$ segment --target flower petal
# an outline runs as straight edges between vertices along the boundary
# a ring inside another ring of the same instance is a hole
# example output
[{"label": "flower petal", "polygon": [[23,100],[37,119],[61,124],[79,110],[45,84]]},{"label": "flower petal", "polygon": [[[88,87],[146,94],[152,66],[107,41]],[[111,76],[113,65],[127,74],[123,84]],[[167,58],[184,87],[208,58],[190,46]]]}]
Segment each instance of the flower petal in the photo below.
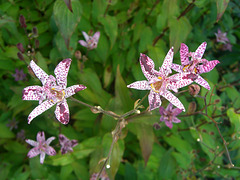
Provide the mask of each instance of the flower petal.
[{"label": "flower petal", "polygon": [[39,80],[41,81],[43,85],[45,84],[47,79],[48,79],[48,74],[44,71],[32,60],[30,63],[30,66]]},{"label": "flower petal", "polygon": [[161,101],[159,93],[157,93],[151,90],[149,96],[148,94],[149,106],[149,111],[151,111],[159,107],[160,107],[161,103]]},{"label": "flower petal", "polygon": [[171,112],[173,109],[173,104],[169,103],[169,104],[166,109],[167,112]]},{"label": "flower petal", "polygon": [[206,80],[204,79],[199,75],[198,74],[198,78],[194,81],[205,88],[209,90],[211,89],[210,86]]},{"label": "flower petal", "polygon": [[180,52],[180,57],[182,66],[184,66],[188,64],[189,62],[189,57],[188,56],[189,50],[187,45],[183,43],[181,43]]},{"label": "flower petal", "polygon": [[171,103],[178,108],[184,111],[185,111],[185,109],[183,105],[178,98],[171,93],[171,92],[166,90],[164,93],[161,93],[160,91],[160,95],[161,95]]},{"label": "flower petal", "polygon": [[153,78],[154,77],[155,77],[154,69],[155,65],[152,59],[150,59],[147,55],[143,54],[140,54],[140,58],[139,59],[142,70],[143,73],[145,77],[149,80]]},{"label": "flower petal", "polygon": [[65,136],[63,134],[59,134],[59,141],[61,146],[63,146],[69,139]]},{"label": "flower petal", "polygon": [[65,98],[64,100],[58,103],[56,107],[55,114],[55,115],[58,120],[59,121],[63,124],[68,124],[69,120],[69,110],[68,105]]},{"label": "flower petal", "polygon": [[83,46],[87,48],[88,46],[87,42],[86,42],[83,40],[79,40],[78,42]]},{"label": "flower petal", "polygon": [[82,31],[82,33],[86,41],[90,40],[89,39],[89,36],[86,32]]},{"label": "flower petal", "polygon": [[150,90],[151,88],[148,82],[149,81],[144,80],[142,81],[137,81],[133,83],[132,83],[129,85],[126,86],[129,88],[131,88],[141,90]]},{"label": "flower petal", "polygon": [[34,146],[34,147],[38,146],[39,143],[33,140],[27,139],[24,141],[26,142],[32,146]]},{"label": "flower petal", "polygon": [[205,51],[207,44],[206,42],[203,42],[197,49],[194,54],[194,58],[197,59],[201,59]]},{"label": "flower petal", "polygon": [[45,151],[46,154],[52,156],[56,155],[56,152],[54,148],[50,146],[47,146],[46,150]]},{"label": "flower petal", "polygon": [[41,152],[40,155],[40,163],[43,164],[45,157],[45,152]]},{"label": "flower petal", "polygon": [[30,124],[33,119],[37,116],[41,114],[45,111],[52,107],[55,103],[50,101],[51,100],[47,100],[45,101],[39,105],[29,114],[28,119],[28,124]]},{"label": "flower petal", "polygon": [[65,89],[65,98],[67,98],[82,90],[86,89],[87,87],[83,85],[74,85],[72,86],[71,86]]},{"label": "flower petal", "polygon": [[34,147],[36,148],[32,148],[28,153],[27,156],[30,158],[32,158],[38,155],[38,153],[39,155],[41,151],[40,151],[38,147]]},{"label": "flower petal", "polygon": [[188,76],[190,73],[179,73],[175,74],[169,77],[171,80],[167,87],[167,89],[172,89],[172,91],[175,87],[177,89],[187,86],[193,82],[193,80],[189,79]]},{"label": "flower petal", "polygon": [[168,120],[165,120],[165,122],[166,126],[170,128],[170,130],[173,126],[172,122]]},{"label": "flower petal", "polygon": [[198,69],[198,74],[200,74],[204,73],[209,72],[219,63],[221,63],[217,60],[211,60],[213,61],[208,61],[208,62],[202,65],[199,65],[197,71]]},{"label": "flower petal", "polygon": [[45,142],[45,135],[44,131],[40,131],[40,133],[39,131],[36,138],[39,143],[44,142]]},{"label": "flower petal", "polygon": [[68,59],[65,59],[60,62],[57,66],[54,71],[54,73],[56,76],[57,81],[58,85],[59,85],[63,88],[65,89],[67,85],[67,78],[68,72],[72,61],[69,57]]},{"label": "flower petal", "polygon": [[176,108],[172,110],[172,115],[175,116],[176,116],[182,112],[182,110],[178,108]]},{"label": "flower petal", "polygon": [[183,69],[181,65],[175,64],[173,62],[171,68],[175,71],[180,73],[183,72]]},{"label": "flower petal", "polygon": [[74,147],[78,145],[78,141],[76,140],[71,140],[71,147]]},{"label": "flower petal", "polygon": [[[164,111],[165,113],[165,109],[161,106],[160,105],[159,111],[160,115],[163,115],[161,116],[165,115]],[[161,122],[161,119],[160,120]]]},{"label": "flower petal", "polygon": [[47,139],[45,143],[48,145],[55,139],[55,137],[51,137]]},{"label": "flower petal", "polygon": [[176,117],[173,117],[172,120],[173,123],[180,123],[182,121]]},{"label": "flower petal", "polygon": [[29,86],[25,88],[24,88],[22,92],[23,96],[22,95],[22,100],[40,100],[41,96],[37,93],[40,92],[41,92],[42,88],[41,86]]},{"label": "flower petal", "polygon": [[169,76],[167,75],[172,72],[171,69],[173,58],[174,53],[173,50],[173,46],[168,52],[160,69],[162,70],[159,70],[163,73],[164,73],[165,76]]},{"label": "flower petal", "polygon": [[96,41],[97,43],[99,41],[100,33],[99,31],[97,32],[93,35],[93,37]]}]

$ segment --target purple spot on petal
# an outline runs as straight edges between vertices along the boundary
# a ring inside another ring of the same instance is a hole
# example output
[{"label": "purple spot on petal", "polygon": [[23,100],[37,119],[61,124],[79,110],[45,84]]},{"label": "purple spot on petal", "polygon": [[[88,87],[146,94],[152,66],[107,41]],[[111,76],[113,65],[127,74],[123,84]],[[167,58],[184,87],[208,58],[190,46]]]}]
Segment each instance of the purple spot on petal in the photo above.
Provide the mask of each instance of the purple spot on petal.
[{"label": "purple spot on petal", "polygon": [[63,114],[64,113],[66,109],[64,105],[62,104],[60,104],[60,113]]},{"label": "purple spot on petal", "polygon": [[148,65],[146,60],[143,60],[149,58],[147,56],[143,54],[144,55],[140,56],[140,61],[143,66],[145,70],[146,71],[151,75],[153,75],[152,68]]}]

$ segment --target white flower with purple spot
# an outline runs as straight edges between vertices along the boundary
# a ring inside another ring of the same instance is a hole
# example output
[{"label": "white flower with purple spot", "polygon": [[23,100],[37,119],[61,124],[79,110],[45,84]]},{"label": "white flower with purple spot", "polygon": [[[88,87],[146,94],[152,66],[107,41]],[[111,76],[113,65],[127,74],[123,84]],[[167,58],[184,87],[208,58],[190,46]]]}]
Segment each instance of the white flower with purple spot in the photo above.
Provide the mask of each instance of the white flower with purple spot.
[{"label": "white flower with purple spot", "polygon": [[96,32],[93,36],[89,36],[86,32],[82,31],[82,33],[86,41],[82,40],[79,40],[79,43],[83,46],[90,50],[97,48],[98,43],[100,35],[100,32]]},{"label": "white flower with purple spot", "polygon": [[[221,63],[217,60],[215,60],[209,61],[205,59],[202,59],[202,57],[205,51],[207,44],[206,42],[203,42],[197,49],[195,52],[189,52],[188,47],[188,46],[183,43],[181,44],[180,51],[181,65],[175,64],[173,62],[172,67],[172,69],[180,73],[184,73],[183,72],[188,73],[190,74],[186,74],[183,78],[186,79],[190,79],[195,82],[207,89],[210,90],[210,86],[209,86],[208,82],[199,75],[200,74],[204,73],[209,72],[219,63]],[[191,57],[191,60],[189,60],[189,57]]]},{"label": "white flower with purple spot", "polygon": [[182,112],[182,110],[178,108],[174,108],[173,110],[173,106],[170,102],[166,109],[165,109],[162,107],[159,108],[159,112],[161,116],[160,121],[164,121],[167,127],[168,126],[170,128],[174,127],[173,126],[172,122],[173,123],[179,123],[182,121],[180,120],[176,117],[176,116]]},{"label": "white flower with purple spot", "polygon": [[181,73],[176,74],[169,77],[167,76],[172,72],[170,68],[172,64],[174,51],[173,53],[173,48],[171,48],[166,56],[162,65],[163,66],[159,68],[159,72],[154,69],[154,62],[147,56],[143,54],[140,54],[140,63],[142,70],[143,73],[147,79],[142,81],[137,81],[127,86],[128,88],[132,88],[140,90],[150,90],[150,93],[148,97],[149,103],[149,109],[150,111],[157,108],[161,106],[161,101],[160,96],[162,96],[174,105],[179,108],[185,111],[185,109],[183,105],[179,100],[179,99],[172,94],[169,90],[173,90],[173,91],[177,92],[179,88],[183,87],[191,83],[192,83],[192,81],[188,79],[182,79],[183,74]]},{"label": "white flower with purple spot", "polygon": [[69,122],[69,110],[68,105],[66,99],[67,98],[73,95],[79,91],[86,89],[86,86],[82,85],[74,85],[67,88],[67,77],[70,66],[72,59],[65,59],[60,62],[57,66],[54,71],[56,78],[51,75],[47,75],[40,67],[36,65],[34,61],[31,61],[30,66],[35,74],[42,83],[43,86],[31,86],[24,88],[22,100],[35,100],[39,101],[39,105],[29,114],[28,119],[28,124],[37,116],[41,114],[56,104],[55,116],[61,123],[66,124]]},{"label": "white flower with purple spot", "polygon": [[43,164],[45,157],[46,154],[52,156],[56,155],[56,152],[54,148],[48,145],[55,139],[55,137],[51,137],[46,140],[45,141],[45,136],[44,132],[38,132],[37,137],[37,141],[32,140],[28,139],[26,139],[26,142],[32,146],[34,146],[34,148],[33,148],[28,152],[27,156],[30,158],[32,158],[40,154],[40,163]]}]

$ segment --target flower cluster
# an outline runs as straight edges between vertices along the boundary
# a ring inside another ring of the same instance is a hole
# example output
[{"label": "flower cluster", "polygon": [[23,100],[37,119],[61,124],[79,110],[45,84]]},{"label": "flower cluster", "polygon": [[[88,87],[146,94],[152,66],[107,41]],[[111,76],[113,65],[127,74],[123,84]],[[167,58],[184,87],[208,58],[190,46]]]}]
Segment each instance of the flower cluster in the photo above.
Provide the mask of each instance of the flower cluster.
[{"label": "flower cluster", "polygon": [[70,66],[72,59],[65,59],[60,62],[57,66],[54,71],[56,78],[54,76],[46,74],[33,60],[30,62],[30,66],[33,71],[37,77],[42,83],[43,86],[31,86],[24,88],[23,93],[22,100],[35,100],[39,101],[39,105],[29,114],[28,119],[29,124],[34,118],[50,108],[56,104],[55,117],[63,124],[67,124],[69,121],[69,110],[66,98],[70,97],[79,91],[86,89],[86,86],[82,85],[74,85],[67,88],[67,77]]},{"label": "flower cluster", "polygon": [[232,45],[227,37],[227,33],[225,31],[224,33],[222,32],[221,31],[219,28],[217,33],[215,33],[217,43],[218,42],[223,43],[223,45],[221,47],[222,50],[225,51],[227,50],[232,51]]},{"label": "flower cluster", "polygon": [[[166,56],[163,62],[162,67],[160,67],[158,71],[155,68],[154,62],[149,57],[144,54],[140,54],[140,59],[139,59],[143,74],[144,74],[147,80],[137,81],[127,86],[128,88],[132,88],[142,90],[151,90],[148,97],[149,103],[149,109],[150,111],[160,107],[161,105],[161,96],[168,100],[168,101],[179,109],[179,111],[186,111],[183,105],[177,97],[173,95],[170,91],[178,92],[178,89],[191,84],[191,83],[195,82],[207,89],[210,90],[210,87],[207,81],[202,78],[200,74],[208,72],[212,70],[219,62],[218,60],[209,61],[202,58],[206,48],[207,43],[203,42],[197,49],[195,52],[189,52],[188,46],[182,43],[180,49],[181,65],[176,64],[172,63],[173,59],[173,46],[169,51]],[[179,73],[169,76],[172,72],[171,68],[172,69]],[[175,121],[171,120],[172,121],[166,123],[168,127],[172,127],[170,123]],[[164,115],[163,110],[160,110]],[[171,109],[170,107],[166,109]]]}]

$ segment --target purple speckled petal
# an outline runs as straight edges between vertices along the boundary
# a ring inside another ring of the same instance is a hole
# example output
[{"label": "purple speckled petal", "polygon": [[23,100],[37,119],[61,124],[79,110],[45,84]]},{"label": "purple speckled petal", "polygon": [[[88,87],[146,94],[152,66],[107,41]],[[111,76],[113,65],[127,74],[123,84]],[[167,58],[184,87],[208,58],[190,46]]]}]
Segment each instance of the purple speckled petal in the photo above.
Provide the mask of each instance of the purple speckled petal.
[{"label": "purple speckled petal", "polygon": [[44,71],[32,60],[30,63],[30,66],[37,77],[42,83],[43,85],[45,84],[47,79],[48,79],[48,74]]},{"label": "purple speckled petal", "polygon": [[57,81],[58,85],[59,85],[63,88],[66,88],[67,84],[67,77],[68,73],[71,63],[72,60],[69,58],[67,59],[65,59],[60,62],[57,66],[54,71],[54,73],[56,76]]},{"label": "purple speckled petal", "polygon": [[74,147],[78,145],[78,141],[76,140],[71,140],[71,147]]},{"label": "purple speckled petal", "polygon": [[129,88],[131,88],[141,90],[150,90],[151,88],[148,82],[149,81],[144,80],[142,81],[137,81],[133,83],[132,83],[129,85],[126,86]]},{"label": "purple speckled petal", "polygon": [[42,89],[42,87],[38,86],[29,86],[25,88],[24,88],[22,92],[23,96],[22,95],[22,100],[40,100],[41,96],[37,93],[40,92]]},{"label": "purple speckled petal", "polygon": [[161,95],[171,103],[178,108],[183,110],[184,112],[185,110],[185,109],[183,105],[177,97],[175,96],[170,92],[166,90],[163,94],[162,92]]},{"label": "purple speckled petal", "polygon": [[86,42],[83,40],[79,40],[78,42],[83,46],[87,48],[88,48],[88,46],[87,42]]},{"label": "purple speckled petal", "polygon": [[143,73],[148,80],[153,79],[151,78],[155,77],[154,70],[154,65],[155,67],[153,60],[149,58],[149,57],[144,54],[140,54],[140,58],[139,59],[142,70]]},{"label": "purple speckled petal", "polygon": [[178,108],[176,108],[172,110],[173,116],[176,116],[182,112],[182,110]]},{"label": "purple speckled petal", "polygon": [[89,36],[86,32],[82,31],[82,33],[86,41],[90,40],[89,39]]},{"label": "purple speckled petal", "polygon": [[173,108],[173,104],[169,103],[169,104],[166,109],[166,112],[171,112]]},{"label": "purple speckled petal", "polygon": [[63,124],[68,124],[69,120],[69,110],[68,105],[65,98],[64,100],[58,103],[56,107],[55,114],[55,115],[58,120],[59,121]]},{"label": "purple speckled petal", "polygon": [[96,41],[97,43],[98,41],[100,36],[100,32],[99,31],[97,32],[93,35],[93,37]]},{"label": "purple speckled petal", "polygon": [[36,147],[32,148],[28,153],[27,156],[30,158],[32,158],[40,154],[41,151],[40,151],[38,147]]},{"label": "purple speckled petal", "polygon": [[173,46],[168,52],[166,56],[160,69],[161,72],[164,73],[165,76],[169,76],[167,75],[172,72],[171,69],[173,58],[174,53],[173,50]]},{"label": "purple speckled petal", "polygon": [[199,74],[200,74],[204,73],[209,72],[219,63],[221,63],[217,60],[211,60],[213,61],[208,61],[208,62],[202,65],[199,65],[197,69],[198,73]]},{"label": "purple speckled petal", "polygon": [[[161,106],[160,105],[159,111],[160,115],[163,115],[161,116],[165,115],[164,111],[165,113],[165,109]],[[160,120],[161,122],[161,119]],[[163,122],[163,119],[162,120]]]},{"label": "purple speckled petal", "polygon": [[43,164],[45,157],[45,152],[40,152],[40,163]]},{"label": "purple speckled petal", "polygon": [[48,145],[55,139],[55,137],[51,137],[47,139],[45,143]]},{"label": "purple speckled petal", "polygon": [[28,119],[28,124],[30,124],[33,119],[37,116],[41,114],[45,111],[52,107],[55,103],[54,103],[49,100],[47,100],[45,101],[39,105],[29,114]]},{"label": "purple speckled petal", "polygon": [[188,76],[189,73],[179,73],[175,74],[169,77],[171,80],[167,87],[169,89],[173,89],[173,87],[178,89],[183,87],[187,86],[193,82],[193,80],[189,79]]},{"label": "purple speckled petal", "polygon": [[32,146],[34,146],[34,147],[38,146],[39,143],[33,140],[27,139],[25,141]]},{"label": "purple speckled petal", "polygon": [[87,87],[83,85],[74,85],[72,86],[71,86],[65,89],[65,98],[67,98],[82,90],[86,89]]},{"label": "purple speckled petal", "polygon": [[65,136],[63,134],[59,134],[59,141],[61,146],[63,146],[69,139]]},{"label": "purple speckled petal", "polygon": [[166,126],[170,128],[170,130],[173,126],[172,122],[168,120],[165,120],[165,122]]},{"label": "purple speckled petal", "polygon": [[173,123],[180,123],[182,121],[176,117],[173,117],[172,120]]},{"label": "purple speckled petal", "polygon": [[211,89],[210,86],[206,80],[204,79],[199,75],[198,74],[198,78],[194,81],[205,88],[209,90]]},{"label": "purple speckled petal", "polygon": [[194,54],[194,58],[197,59],[201,59],[205,51],[207,44],[206,42],[203,42],[197,49]]},{"label": "purple speckled petal", "polygon": [[42,131],[41,131],[37,133],[37,137],[36,138],[39,143],[41,142],[45,142],[45,133]]},{"label": "purple speckled petal", "polygon": [[48,146],[45,151],[46,154],[52,156],[56,155],[56,152],[54,148],[50,146]]},{"label": "purple speckled petal", "polygon": [[187,65],[189,62],[189,57],[188,56],[189,50],[187,45],[183,43],[181,43],[180,51],[180,55],[181,63],[183,66]]},{"label": "purple speckled petal", "polygon": [[173,70],[180,73],[183,72],[183,69],[181,65],[175,64],[173,63],[171,67]]},{"label": "purple speckled petal", "polygon": [[149,111],[151,111],[159,107],[160,107],[161,103],[161,101],[159,93],[157,93],[151,90],[149,96],[148,94],[149,106]]}]

